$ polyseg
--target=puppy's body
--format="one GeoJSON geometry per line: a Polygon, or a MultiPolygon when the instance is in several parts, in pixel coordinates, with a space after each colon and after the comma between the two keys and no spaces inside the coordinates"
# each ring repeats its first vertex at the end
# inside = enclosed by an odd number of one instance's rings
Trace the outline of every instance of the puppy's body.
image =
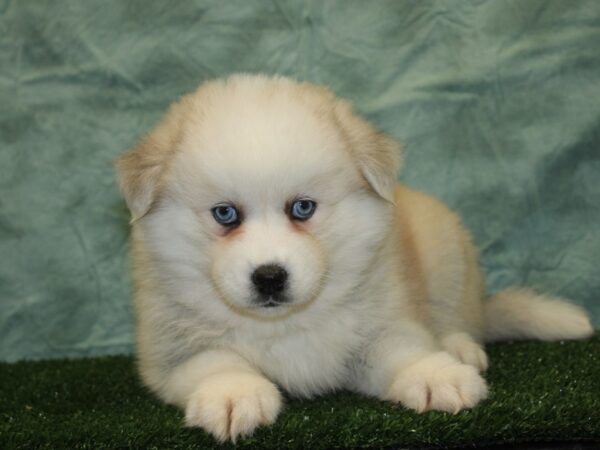
{"type": "Polygon", "coordinates": [[[567,303],[546,299],[529,291],[505,291],[484,305],[483,283],[474,247],[456,215],[435,199],[396,184],[399,152],[396,143],[353,114],[349,106],[322,88],[281,78],[238,76],[225,81],[208,83],[173,106],[161,124],[119,162],[121,186],[133,216],[133,244],[139,364],[143,380],[160,397],[185,409],[187,424],[203,427],[220,439],[235,438],[275,419],[282,402],[275,384],[296,395],[311,396],[342,387],[397,402],[420,411],[431,409],[454,411],[473,406],[487,395],[487,387],[478,372],[488,366],[481,344],[485,339],[535,337],[545,339],[582,338],[592,333],[586,313],[567,303]],[[256,283],[257,268],[276,266],[287,275],[275,292],[256,283]],[[224,205],[239,216],[234,225],[219,224],[214,209],[224,205]],[[294,216],[295,206],[318,205],[308,218],[294,216]]]}

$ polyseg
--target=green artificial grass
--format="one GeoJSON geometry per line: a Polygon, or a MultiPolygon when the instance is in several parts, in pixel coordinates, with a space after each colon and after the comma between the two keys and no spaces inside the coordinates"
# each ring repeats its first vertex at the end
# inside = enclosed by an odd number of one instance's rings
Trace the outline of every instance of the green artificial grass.
{"type": "MultiPolygon", "coordinates": [[[[455,414],[432,412],[419,415],[395,405],[343,392],[313,400],[287,400],[285,409],[274,426],[260,429],[252,437],[239,441],[236,447],[273,449],[290,448],[378,448],[488,445],[492,443],[516,443],[556,440],[598,442],[600,448],[600,334],[588,341],[550,343],[526,342],[499,344],[488,347],[491,366],[486,376],[491,388],[490,398],[474,409],[455,414]]],[[[7,363],[0,364],[0,449],[67,448],[168,448],[172,449],[195,448],[207,449],[220,447],[200,429],[183,429],[181,412],[154,399],[138,382],[132,357],[117,356],[80,360],[7,363]]]]}

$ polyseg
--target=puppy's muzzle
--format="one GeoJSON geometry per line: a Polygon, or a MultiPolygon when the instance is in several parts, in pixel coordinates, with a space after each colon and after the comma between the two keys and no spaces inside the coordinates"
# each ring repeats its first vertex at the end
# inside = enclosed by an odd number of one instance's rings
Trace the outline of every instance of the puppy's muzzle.
{"type": "Polygon", "coordinates": [[[276,306],[287,301],[287,298],[283,294],[287,285],[288,273],[285,268],[277,264],[266,264],[260,266],[255,269],[251,276],[252,283],[259,295],[255,301],[262,306],[276,306]]]}

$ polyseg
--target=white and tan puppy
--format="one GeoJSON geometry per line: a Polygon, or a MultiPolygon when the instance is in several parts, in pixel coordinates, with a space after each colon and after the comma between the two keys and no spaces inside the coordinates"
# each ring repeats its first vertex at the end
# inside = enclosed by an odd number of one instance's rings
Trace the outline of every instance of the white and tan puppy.
{"type": "Polygon", "coordinates": [[[486,301],[475,248],[457,216],[437,200],[397,184],[401,150],[396,142],[354,114],[349,104],[322,87],[278,77],[241,75],[207,83],[172,106],[158,126],[117,162],[121,188],[132,214],[135,297],[139,366],[144,383],[165,401],[184,408],[187,425],[202,427],[220,440],[233,440],[275,420],[283,405],[279,387],[297,396],[312,396],[344,388],[401,404],[418,411],[437,410],[455,412],[475,405],[487,396],[487,386],[480,374],[488,365],[482,342],[500,338],[577,339],[593,333],[587,316],[579,307],[526,290],[507,290],[486,301]]]}

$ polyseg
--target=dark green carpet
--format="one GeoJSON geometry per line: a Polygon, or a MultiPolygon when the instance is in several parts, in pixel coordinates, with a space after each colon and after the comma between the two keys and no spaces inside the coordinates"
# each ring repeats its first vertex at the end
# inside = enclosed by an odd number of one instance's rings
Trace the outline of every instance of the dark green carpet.
{"type": "MultiPolygon", "coordinates": [[[[332,448],[430,446],[482,446],[500,442],[511,443],[558,440],[596,442],[600,445],[600,334],[587,342],[497,344],[489,348],[491,367],[487,375],[491,388],[491,397],[475,409],[454,415],[443,413],[415,414],[393,405],[344,393],[309,401],[288,400],[285,410],[273,427],[261,429],[251,438],[239,442],[237,447],[278,448],[332,448]]],[[[216,443],[201,431],[181,428],[182,414],[176,409],[162,405],[144,390],[137,381],[132,358],[121,356],[69,361],[22,362],[14,364],[0,364],[0,449],[24,448],[214,448],[216,443]]]]}

